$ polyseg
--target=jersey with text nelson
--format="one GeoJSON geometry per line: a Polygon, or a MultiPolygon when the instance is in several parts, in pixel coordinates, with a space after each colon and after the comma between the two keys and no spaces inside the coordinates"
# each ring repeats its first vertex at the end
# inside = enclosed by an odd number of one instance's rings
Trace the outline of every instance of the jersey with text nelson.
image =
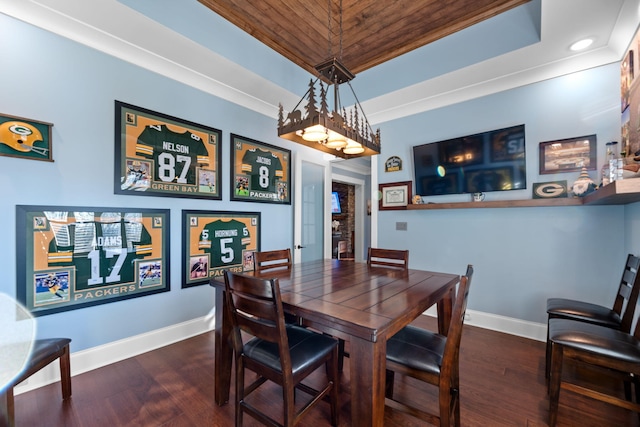
{"type": "MultiPolygon", "coordinates": [[[[161,184],[175,184],[196,186],[196,165],[209,166],[209,154],[204,143],[200,137],[188,131],[181,133],[173,132],[165,125],[149,125],[141,132],[136,144],[136,154],[154,161],[154,175],[152,189],[168,189],[161,184]]],[[[179,191],[185,191],[181,187],[179,191]]]]}

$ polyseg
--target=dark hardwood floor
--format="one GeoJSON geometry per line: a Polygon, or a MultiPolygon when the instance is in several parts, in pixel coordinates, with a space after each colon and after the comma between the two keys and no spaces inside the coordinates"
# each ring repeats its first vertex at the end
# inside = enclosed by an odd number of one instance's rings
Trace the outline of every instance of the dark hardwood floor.
{"type": "MultiPolygon", "coordinates": [[[[16,396],[15,402],[17,426],[66,426],[232,426],[234,417],[233,390],[230,403],[220,408],[213,402],[213,333],[208,333],[71,378],[73,391],[72,399],[63,403],[58,383],[16,396]]],[[[461,423],[463,427],[547,426],[548,404],[544,375],[544,343],[465,325],[461,348],[461,423]]],[[[640,426],[638,414],[579,396],[563,390],[560,396],[559,426],[601,427],[606,426],[640,426]]],[[[435,407],[436,393],[417,381],[396,376],[395,395],[422,402],[425,407],[435,407]]],[[[354,362],[346,358],[341,391],[342,400],[340,426],[351,426],[350,413],[348,363],[354,362]]],[[[266,384],[257,404],[279,415],[281,398],[277,386],[266,384]]],[[[421,426],[426,424],[403,414],[387,409],[385,413],[385,426],[421,426]]],[[[303,421],[304,426],[329,425],[329,404],[313,410],[303,421]]],[[[604,387],[622,388],[590,373],[574,370],[573,374],[599,383],[604,387]]],[[[434,329],[435,320],[422,315],[414,324],[434,329]]],[[[245,417],[245,426],[260,425],[249,417],[245,417]]],[[[317,372],[311,377],[319,379],[323,372],[317,372]]]]}

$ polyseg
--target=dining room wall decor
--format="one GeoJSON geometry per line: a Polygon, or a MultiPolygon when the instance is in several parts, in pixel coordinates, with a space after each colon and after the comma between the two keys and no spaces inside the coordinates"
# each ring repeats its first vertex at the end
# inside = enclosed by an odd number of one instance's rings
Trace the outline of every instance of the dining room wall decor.
{"type": "Polygon", "coordinates": [[[52,151],[52,130],[53,124],[36,120],[13,116],[4,114],[0,114],[0,156],[6,156],[34,160],[47,161],[53,162],[52,151]]]}
{"type": "Polygon", "coordinates": [[[193,210],[182,210],[183,236],[182,275],[182,288],[186,288],[199,285],[207,284],[210,278],[224,275],[222,271],[228,269],[235,272],[252,271],[254,267],[253,253],[260,250],[260,212],[207,211],[193,210]]]}
{"type": "Polygon", "coordinates": [[[221,131],[217,129],[118,101],[115,101],[115,157],[114,190],[117,194],[184,197],[217,200],[221,200],[221,181],[220,161],[222,153],[221,148],[221,131]]]}
{"type": "Polygon", "coordinates": [[[231,171],[230,188],[231,200],[238,201],[260,202],[291,205],[291,151],[278,147],[234,134],[231,134],[231,171]]]}
{"type": "Polygon", "coordinates": [[[35,316],[44,315],[163,292],[170,291],[169,233],[170,213],[168,209],[121,208],[17,205],[16,209],[17,299],[35,316]]]}

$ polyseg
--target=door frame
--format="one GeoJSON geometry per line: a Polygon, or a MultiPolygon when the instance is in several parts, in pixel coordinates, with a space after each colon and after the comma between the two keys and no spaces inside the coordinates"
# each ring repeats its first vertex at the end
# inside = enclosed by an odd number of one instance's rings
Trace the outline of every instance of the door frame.
{"type": "MultiPolygon", "coordinates": [[[[355,226],[355,240],[354,245],[356,249],[354,256],[356,262],[363,261],[364,238],[365,208],[364,198],[365,182],[364,180],[340,174],[332,173],[331,176],[331,181],[352,185],[354,186],[355,204],[354,220],[355,226]]],[[[331,227],[325,228],[325,232],[331,243],[331,227]]],[[[331,251],[329,254],[329,259],[331,256],[331,251]]]]}
{"type": "MultiPolygon", "coordinates": [[[[293,262],[296,264],[301,262],[302,226],[302,162],[312,163],[324,168],[323,178],[324,194],[323,201],[324,207],[330,206],[331,188],[331,170],[329,160],[319,156],[316,151],[315,156],[307,156],[301,155],[299,151],[294,160],[294,181],[296,184],[294,187],[294,201],[293,206],[294,210],[293,239],[293,262]]],[[[328,209],[323,209],[323,254],[324,258],[331,258],[331,214],[328,209]]]]}

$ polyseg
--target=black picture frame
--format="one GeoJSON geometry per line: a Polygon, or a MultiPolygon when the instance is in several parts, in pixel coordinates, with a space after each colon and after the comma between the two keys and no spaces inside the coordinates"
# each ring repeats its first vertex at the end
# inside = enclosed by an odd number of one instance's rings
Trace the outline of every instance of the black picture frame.
{"type": "Polygon", "coordinates": [[[595,134],[571,138],[541,142],[539,146],[539,174],[550,174],[580,171],[584,166],[588,170],[596,170],[597,164],[597,137],[595,134]]]}
{"type": "Polygon", "coordinates": [[[40,316],[170,291],[170,210],[164,209],[16,205],[17,300],[35,316],[40,316]]]}
{"type": "Polygon", "coordinates": [[[54,124],[36,120],[4,114],[0,114],[0,156],[10,157],[51,162],[53,162],[52,151],[52,128],[54,124]]]}
{"type": "Polygon", "coordinates": [[[221,181],[222,132],[217,129],[115,100],[115,157],[114,190],[116,194],[176,197],[218,200],[222,198],[221,181]]]}
{"type": "Polygon", "coordinates": [[[224,270],[229,270],[237,272],[254,271],[254,261],[253,252],[260,251],[261,243],[261,212],[254,212],[182,210],[182,233],[183,243],[182,266],[182,289],[209,283],[210,278],[221,276],[224,270]]]}
{"type": "Polygon", "coordinates": [[[291,151],[272,145],[231,133],[230,140],[231,175],[230,180],[230,200],[290,205],[292,188],[291,175],[291,151]]]}

